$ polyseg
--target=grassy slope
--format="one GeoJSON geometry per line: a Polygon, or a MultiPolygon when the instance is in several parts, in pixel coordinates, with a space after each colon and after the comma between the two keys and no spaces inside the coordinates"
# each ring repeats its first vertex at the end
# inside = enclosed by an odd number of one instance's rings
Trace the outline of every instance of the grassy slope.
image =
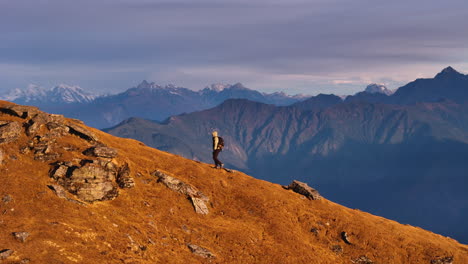
{"type": "MultiPolygon", "coordinates": [[[[100,202],[84,206],[60,199],[46,187],[54,181],[47,175],[50,167],[47,163],[34,160],[32,154],[19,154],[19,147],[26,144],[28,139],[24,134],[17,142],[0,145],[5,154],[5,159],[0,168],[1,179],[0,195],[10,194],[14,200],[7,204],[0,202],[0,247],[16,250],[8,262],[29,258],[34,263],[203,263],[211,261],[191,254],[186,244],[191,243],[210,249],[217,257],[210,263],[345,263],[364,255],[378,263],[428,263],[437,256],[454,256],[456,263],[468,263],[468,246],[462,245],[453,240],[424,230],[344,207],[327,200],[311,201],[278,185],[255,179],[240,172],[230,173],[213,169],[209,164],[199,163],[147,147],[135,140],[118,138],[91,128],[104,144],[120,150],[116,162],[128,162],[136,181],[135,189],[120,190],[120,194],[114,201],[100,202]],[[156,182],[150,174],[156,168],[197,187],[210,198],[210,213],[206,216],[196,214],[190,202],[183,196],[156,182]],[[26,231],[32,234],[24,244],[14,240],[10,232],[26,231]],[[349,234],[352,245],[345,244],[339,236],[343,230],[349,234]],[[336,254],[330,248],[335,245],[343,247],[343,254],[336,254]],[[311,228],[316,228],[320,231],[317,236],[310,232],[311,228]]],[[[91,145],[77,136],[68,135],[56,141],[61,145],[75,145],[79,150],[75,152],[60,151],[64,156],[60,159],[85,158],[80,152],[91,145]]],[[[14,120],[24,122],[22,119],[0,114],[1,120],[14,120]]]]}

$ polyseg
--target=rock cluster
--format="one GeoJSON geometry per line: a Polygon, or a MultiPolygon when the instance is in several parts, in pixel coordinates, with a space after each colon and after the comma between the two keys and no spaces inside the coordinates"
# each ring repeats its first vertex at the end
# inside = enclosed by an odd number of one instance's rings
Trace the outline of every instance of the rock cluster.
{"type": "Polygon", "coordinates": [[[14,105],[0,107],[0,113],[6,114],[24,119],[24,122],[10,121],[0,121],[0,144],[15,142],[24,133],[29,139],[28,143],[20,148],[20,153],[25,154],[32,153],[36,161],[53,162],[50,176],[58,183],[49,185],[50,189],[54,191],[58,197],[79,203],[81,202],[67,197],[67,191],[81,200],[88,202],[110,200],[118,196],[118,187],[125,188],[130,188],[134,186],[134,181],[131,175],[129,165],[118,166],[114,159],[117,155],[117,151],[99,142],[97,136],[87,129],[80,126],[78,121],[70,121],[59,115],[48,114],[40,111],[35,107],[14,105]],[[78,159],[71,162],[58,160],[62,157],[63,151],[77,151],[77,147],[59,143],[59,138],[67,135],[75,135],[87,141],[86,146],[94,145],[81,153],[92,157],[88,159],[78,159]]]}
{"type": "Polygon", "coordinates": [[[449,256],[445,257],[439,257],[435,259],[431,260],[431,264],[453,264],[454,258],[453,256],[449,256]]]}
{"type": "Polygon", "coordinates": [[[295,180],[293,182],[286,187],[284,188],[291,190],[295,192],[303,195],[309,199],[314,200],[319,200],[322,198],[321,197],[318,191],[309,186],[305,183],[295,180]]]}
{"type": "Polygon", "coordinates": [[[190,199],[193,205],[196,212],[200,214],[208,214],[209,210],[206,204],[209,200],[209,198],[203,194],[203,193],[193,186],[182,181],[174,177],[168,175],[157,170],[151,174],[158,178],[158,182],[160,182],[170,189],[184,195],[189,199],[190,199]]]}

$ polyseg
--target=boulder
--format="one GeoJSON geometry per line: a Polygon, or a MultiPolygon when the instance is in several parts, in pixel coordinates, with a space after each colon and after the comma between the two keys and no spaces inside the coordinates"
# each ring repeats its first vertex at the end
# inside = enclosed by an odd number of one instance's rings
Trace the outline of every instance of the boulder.
{"type": "Polygon", "coordinates": [[[4,250],[0,250],[0,260],[2,260],[6,259],[11,256],[14,252],[13,250],[9,249],[2,249],[4,250]]]}
{"type": "Polygon", "coordinates": [[[67,124],[70,133],[78,136],[86,140],[91,141],[98,141],[98,138],[90,131],[78,125],[68,122],[67,124]]]}
{"type": "Polygon", "coordinates": [[[13,232],[12,234],[16,240],[18,240],[20,242],[24,243],[26,241],[30,234],[27,232],[13,232]]]}
{"type": "Polygon", "coordinates": [[[309,186],[305,183],[295,180],[286,188],[303,195],[309,199],[314,200],[319,200],[322,198],[321,197],[318,191],[309,186]]]}
{"type": "Polygon", "coordinates": [[[0,112],[19,117],[24,119],[29,118],[30,118],[39,112],[39,108],[30,106],[14,105],[9,105],[11,106],[2,107],[0,108],[0,112]]]}
{"type": "Polygon", "coordinates": [[[94,146],[84,151],[83,154],[90,156],[108,158],[113,158],[117,156],[117,151],[116,149],[104,146],[94,146]]]}
{"type": "MultiPolygon", "coordinates": [[[[55,163],[50,175],[61,186],[66,190],[82,200],[88,202],[111,200],[118,196],[118,191],[116,178],[120,169],[112,162],[101,160],[82,160],[79,165],[74,165],[69,162],[59,162],[55,163]]],[[[63,198],[63,194],[59,188],[52,185],[54,188],[48,187],[54,190],[59,197],[63,198]]]]}
{"type": "Polygon", "coordinates": [[[215,255],[207,249],[199,246],[198,245],[190,244],[191,243],[187,244],[188,247],[192,253],[201,257],[206,258],[215,258],[215,255]]]}
{"type": "Polygon", "coordinates": [[[347,244],[351,245],[351,243],[348,236],[347,232],[343,232],[345,231],[341,232],[341,237],[343,241],[347,244]]]}
{"type": "Polygon", "coordinates": [[[193,186],[182,181],[176,178],[163,173],[157,170],[151,174],[158,178],[158,182],[162,183],[167,187],[172,190],[182,194],[189,198],[193,205],[196,212],[200,214],[208,214],[208,208],[206,204],[209,200],[209,198],[203,194],[203,193],[193,186]]]}
{"type": "Polygon", "coordinates": [[[13,142],[13,141],[17,140],[20,135],[22,131],[22,127],[20,123],[19,122],[15,122],[1,121],[0,124],[0,144],[13,142]]]}

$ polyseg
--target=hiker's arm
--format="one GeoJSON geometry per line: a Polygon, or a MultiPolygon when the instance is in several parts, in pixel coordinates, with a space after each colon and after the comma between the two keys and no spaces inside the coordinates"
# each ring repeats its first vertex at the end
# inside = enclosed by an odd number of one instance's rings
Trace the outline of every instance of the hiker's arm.
{"type": "Polygon", "coordinates": [[[213,151],[214,150],[216,150],[217,149],[219,140],[218,137],[214,137],[213,151]]]}

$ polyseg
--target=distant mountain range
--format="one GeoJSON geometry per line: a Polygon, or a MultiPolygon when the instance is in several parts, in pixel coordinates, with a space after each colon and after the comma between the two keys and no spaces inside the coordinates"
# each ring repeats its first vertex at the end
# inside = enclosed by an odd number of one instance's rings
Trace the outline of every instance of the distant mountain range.
{"type": "Polygon", "coordinates": [[[0,98],[6,100],[21,104],[27,104],[40,107],[42,110],[83,120],[87,124],[94,127],[101,128],[113,126],[130,117],[137,117],[161,121],[173,115],[197,111],[213,107],[228,99],[241,98],[268,104],[288,105],[308,98],[302,95],[290,96],[283,93],[262,93],[245,87],[239,83],[232,85],[214,84],[199,91],[195,91],[185,88],[172,85],[162,86],[144,81],[137,86],[115,95],[97,96],[87,92],[77,86],[60,85],[51,89],[46,89],[32,85],[24,90],[16,89],[0,98]]]}
{"type": "Polygon", "coordinates": [[[420,226],[468,242],[468,230],[462,227],[468,216],[468,195],[466,191],[468,184],[468,99],[468,77],[448,67],[432,79],[419,79],[400,88],[393,94],[362,92],[344,99],[333,95],[319,95],[288,106],[278,106],[244,100],[229,100],[212,109],[172,117],[162,123],[136,118],[129,119],[106,131],[114,135],[136,139],[154,147],[193,159],[211,162],[211,131],[217,129],[226,142],[226,148],[220,157],[228,166],[245,171],[259,178],[284,184],[293,179],[298,179],[311,183],[332,200],[390,218],[420,226]]]}
{"type": "Polygon", "coordinates": [[[93,101],[97,96],[80,88],[79,86],[70,86],[65,84],[61,84],[50,89],[48,89],[35,85],[30,85],[25,89],[14,89],[0,99],[14,102],[20,104],[29,104],[45,106],[53,104],[61,104],[84,103],[89,103],[93,101]]]}

